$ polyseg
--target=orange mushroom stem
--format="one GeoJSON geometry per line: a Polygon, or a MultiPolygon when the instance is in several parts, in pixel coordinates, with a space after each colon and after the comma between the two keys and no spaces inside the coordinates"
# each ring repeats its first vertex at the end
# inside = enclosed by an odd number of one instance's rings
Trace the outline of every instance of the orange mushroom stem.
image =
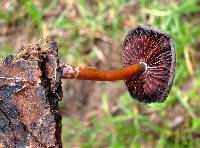
{"type": "Polygon", "coordinates": [[[67,79],[71,79],[88,80],[103,81],[107,81],[124,80],[130,78],[130,77],[143,71],[146,65],[142,63],[138,64],[135,64],[125,67],[115,70],[104,70],[92,68],[86,67],[74,67],[70,65],[63,65],[62,70],[63,71],[62,78],[67,79]]]}

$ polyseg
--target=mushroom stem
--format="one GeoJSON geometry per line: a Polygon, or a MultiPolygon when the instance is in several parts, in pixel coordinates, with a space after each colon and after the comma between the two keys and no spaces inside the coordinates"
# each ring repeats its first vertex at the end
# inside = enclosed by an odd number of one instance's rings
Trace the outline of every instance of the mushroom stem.
{"type": "Polygon", "coordinates": [[[105,81],[111,81],[120,80],[124,80],[129,78],[134,75],[139,73],[144,70],[145,66],[143,63],[139,63],[141,64],[135,64],[125,67],[115,70],[104,70],[92,68],[86,67],[74,67],[70,65],[63,65],[62,67],[63,75],[62,73],[62,78],[67,79],[71,79],[88,80],[105,81]]]}

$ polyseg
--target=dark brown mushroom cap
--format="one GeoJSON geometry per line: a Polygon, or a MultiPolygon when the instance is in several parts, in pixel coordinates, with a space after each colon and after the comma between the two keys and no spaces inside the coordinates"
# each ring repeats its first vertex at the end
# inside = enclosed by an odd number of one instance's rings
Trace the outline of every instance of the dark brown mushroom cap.
{"type": "Polygon", "coordinates": [[[123,48],[123,66],[127,66],[133,64],[140,63],[144,63],[145,67],[144,71],[138,74],[133,76],[125,81],[125,83],[132,97],[135,98],[141,102],[151,103],[152,102],[164,102],[169,93],[170,89],[172,85],[175,71],[176,56],[175,49],[171,37],[167,34],[158,30],[153,29],[149,27],[142,26],[138,26],[138,27],[130,31],[127,36],[122,46],[123,48]]]}

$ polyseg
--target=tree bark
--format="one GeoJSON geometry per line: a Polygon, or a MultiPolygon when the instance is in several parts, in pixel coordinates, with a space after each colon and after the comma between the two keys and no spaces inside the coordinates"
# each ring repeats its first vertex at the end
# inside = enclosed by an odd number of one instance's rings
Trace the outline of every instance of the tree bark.
{"type": "Polygon", "coordinates": [[[37,44],[32,44],[21,48],[19,55],[15,57],[9,56],[3,59],[0,63],[0,148],[13,147],[34,147],[32,148],[41,147],[62,147],[61,136],[61,117],[58,105],[58,102],[62,97],[61,79],[62,73],[59,67],[58,50],[56,43],[51,37],[47,41],[46,47],[41,47],[37,44]]]}

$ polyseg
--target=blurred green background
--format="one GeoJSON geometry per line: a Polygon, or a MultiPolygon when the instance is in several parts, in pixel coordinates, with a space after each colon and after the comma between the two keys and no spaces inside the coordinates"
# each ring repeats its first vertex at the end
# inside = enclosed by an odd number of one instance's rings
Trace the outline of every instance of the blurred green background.
{"type": "Polygon", "coordinates": [[[59,46],[59,52],[60,56],[65,63],[76,65],[87,65],[107,69],[112,69],[121,67],[121,44],[127,34],[128,30],[140,24],[150,25],[155,28],[168,32],[173,38],[176,47],[177,55],[177,65],[175,79],[170,95],[164,103],[146,104],[139,103],[130,97],[122,81],[114,82],[100,82],[63,80],[63,85],[64,97],[60,105],[63,116],[63,130],[62,135],[64,147],[86,147],[84,148],[97,147],[124,148],[128,147],[132,148],[139,147],[149,148],[180,147],[200,147],[200,39],[200,0],[142,0],[138,1],[130,0],[114,0],[110,1],[104,0],[17,0],[0,0],[0,58],[10,54],[17,54],[19,48],[23,45],[33,42],[41,43],[50,25],[50,34],[54,35],[59,46]]]}

